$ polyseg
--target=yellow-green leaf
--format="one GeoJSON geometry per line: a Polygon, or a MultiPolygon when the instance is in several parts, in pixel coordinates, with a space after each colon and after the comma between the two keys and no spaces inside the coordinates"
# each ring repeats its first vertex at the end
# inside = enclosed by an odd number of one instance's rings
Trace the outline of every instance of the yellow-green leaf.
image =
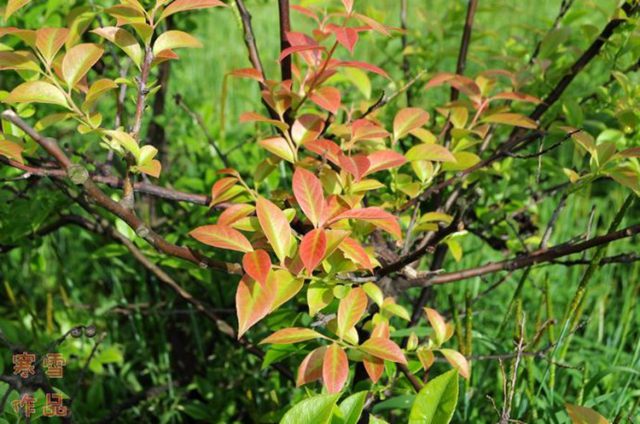
{"type": "Polygon", "coordinates": [[[101,57],[104,51],[103,48],[95,44],[89,43],[77,45],[68,50],[65,55],[62,62],[62,74],[68,87],[74,87],[101,57]]]}
{"type": "Polygon", "coordinates": [[[15,88],[4,100],[5,103],[41,103],[54,104],[69,108],[64,92],[52,84],[42,81],[34,81],[24,83],[15,88]]]}
{"type": "Polygon", "coordinates": [[[278,257],[283,264],[288,252],[292,237],[292,231],[288,221],[284,213],[274,204],[263,197],[259,197],[256,203],[256,211],[261,227],[277,257],[278,257]]]}
{"type": "Polygon", "coordinates": [[[410,149],[405,156],[407,160],[412,161],[424,160],[442,162],[456,162],[454,155],[449,150],[442,146],[437,144],[429,144],[423,143],[415,146],[410,149]]]}
{"type": "Polygon", "coordinates": [[[526,128],[532,129],[536,129],[538,126],[536,122],[529,118],[523,115],[515,113],[498,113],[488,116],[483,119],[483,122],[492,123],[502,124],[526,128]]]}
{"type": "Polygon", "coordinates": [[[198,48],[202,47],[201,42],[189,34],[182,31],[172,30],[161,34],[155,42],[153,48],[154,55],[155,55],[166,50],[172,50],[176,48],[198,48]]]}
{"type": "Polygon", "coordinates": [[[143,59],[143,52],[141,47],[135,37],[130,33],[124,29],[114,26],[109,27],[102,27],[91,31],[108,40],[119,47],[131,58],[139,69],[143,59]]]}
{"type": "Polygon", "coordinates": [[[592,409],[585,407],[577,405],[566,403],[565,406],[573,424],[609,424],[609,421],[604,417],[592,409]]]}
{"type": "Polygon", "coordinates": [[[6,6],[4,16],[4,20],[6,21],[17,11],[29,3],[32,0],[8,0],[8,2],[6,6]]]}

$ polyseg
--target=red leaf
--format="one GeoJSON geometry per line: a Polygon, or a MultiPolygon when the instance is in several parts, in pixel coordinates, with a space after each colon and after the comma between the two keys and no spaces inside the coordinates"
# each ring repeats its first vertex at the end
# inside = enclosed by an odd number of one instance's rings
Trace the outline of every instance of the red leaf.
{"type": "Polygon", "coordinates": [[[327,239],[324,230],[320,229],[316,229],[306,234],[303,238],[300,245],[299,252],[302,262],[310,275],[323,259],[325,255],[327,244],[327,239]]]}
{"type": "Polygon", "coordinates": [[[299,366],[296,382],[297,387],[320,379],[322,375],[324,356],[327,349],[327,346],[322,346],[315,349],[308,354],[299,366]]]}
{"type": "Polygon", "coordinates": [[[217,224],[198,227],[188,234],[202,243],[215,247],[243,252],[250,252],[254,250],[247,238],[240,232],[228,226],[217,224]]]}
{"type": "Polygon", "coordinates": [[[343,154],[339,157],[340,165],[343,169],[349,173],[354,176],[355,181],[360,181],[367,171],[370,165],[369,161],[366,156],[362,155],[349,156],[343,154]]]}
{"type": "MultiPolygon", "coordinates": [[[[226,177],[219,180],[212,186],[211,193],[211,201],[210,205],[212,206],[220,202],[220,198],[232,187],[235,185],[238,180],[234,177],[226,177]]],[[[228,200],[227,198],[223,200],[228,200]]]]}
{"type": "Polygon", "coordinates": [[[318,45],[301,45],[297,46],[291,46],[283,50],[282,51],[279,57],[279,61],[283,60],[290,55],[297,53],[312,51],[323,51],[326,49],[322,46],[318,45]]]}
{"type": "Polygon", "coordinates": [[[322,372],[323,382],[329,393],[337,393],[341,391],[348,377],[349,368],[348,367],[348,359],[346,353],[338,344],[335,343],[328,347],[324,355],[322,372]]]}
{"type": "Polygon", "coordinates": [[[325,139],[318,139],[306,143],[304,146],[307,149],[330,161],[336,165],[340,165],[339,160],[342,152],[339,146],[333,142],[325,139]]]}
{"type": "Polygon", "coordinates": [[[379,380],[382,375],[384,371],[384,360],[380,359],[373,356],[363,358],[363,364],[367,373],[373,382],[374,384],[379,380]]]}
{"type": "Polygon", "coordinates": [[[385,71],[378,67],[368,63],[359,61],[340,61],[337,66],[350,67],[361,69],[375,73],[384,77],[390,79],[389,75],[385,71]]]}
{"type": "Polygon", "coordinates": [[[390,329],[388,321],[381,320],[374,328],[371,334],[372,339],[373,338],[384,338],[389,339],[390,335],[390,329]]]}
{"type": "Polygon", "coordinates": [[[367,140],[375,140],[388,137],[389,133],[385,129],[378,125],[372,122],[365,119],[359,119],[352,123],[351,132],[351,138],[350,143],[352,144],[358,141],[367,140]]]}
{"type": "Polygon", "coordinates": [[[333,87],[325,86],[315,90],[310,96],[310,100],[317,104],[319,106],[336,115],[341,105],[341,95],[339,90],[333,87]]]}
{"type": "Polygon", "coordinates": [[[334,33],[339,44],[348,49],[352,54],[355,46],[358,40],[358,32],[356,29],[348,27],[343,27],[332,25],[327,27],[327,29],[334,33]]]}
{"type": "Polygon", "coordinates": [[[267,252],[263,250],[257,250],[246,253],[243,257],[242,264],[245,271],[250,277],[259,282],[261,286],[265,287],[272,265],[271,260],[267,252]]]}
{"type": "Polygon", "coordinates": [[[392,150],[381,150],[373,153],[367,156],[369,163],[369,167],[364,176],[383,170],[389,169],[401,166],[407,162],[407,159],[402,155],[392,150]]]}
{"type": "Polygon", "coordinates": [[[251,279],[247,275],[240,280],[236,294],[236,310],[238,322],[238,339],[251,327],[263,318],[270,312],[276,293],[272,286],[265,286],[264,288],[251,279]]]}
{"type": "Polygon", "coordinates": [[[373,266],[369,256],[359,242],[347,236],[343,241],[338,247],[345,255],[346,258],[349,259],[360,268],[365,269],[372,270],[373,266]]]}
{"type": "Polygon", "coordinates": [[[366,310],[368,302],[366,294],[362,288],[357,287],[351,289],[347,295],[340,301],[337,316],[337,321],[338,337],[343,338],[347,332],[357,324],[366,310]]]}
{"type": "Polygon", "coordinates": [[[295,171],[293,177],[293,191],[296,199],[302,210],[310,221],[316,228],[322,225],[323,212],[325,200],[323,195],[321,181],[312,173],[302,168],[298,167],[295,171]]]}
{"type": "Polygon", "coordinates": [[[230,72],[229,71],[229,75],[235,76],[237,77],[253,79],[264,83],[263,75],[256,69],[252,68],[244,68],[242,69],[237,69],[230,72]]]}
{"type": "Polygon", "coordinates": [[[387,338],[377,337],[372,337],[363,343],[359,348],[363,351],[378,358],[403,364],[407,363],[405,356],[399,346],[387,338]]]}
{"type": "Polygon", "coordinates": [[[407,135],[412,131],[425,125],[429,120],[429,114],[421,108],[406,108],[399,111],[395,116],[393,125],[394,139],[397,140],[407,135]]]}
{"type": "Polygon", "coordinates": [[[291,344],[325,337],[312,329],[292,327],[293,328],[286,328],[275,332],[260,342],[260,344],[291,344]]]}
{"type": "Polygon", "coordinates": [[[336,222],[342,219],[357,219],[366,221],[388,232],[399,239],[402,238],[401,229],[396,217],[380,208],[376,207],[367,207],[369,208],[354,209],[348,210],[331,219],[329,224],[336,222]]]}

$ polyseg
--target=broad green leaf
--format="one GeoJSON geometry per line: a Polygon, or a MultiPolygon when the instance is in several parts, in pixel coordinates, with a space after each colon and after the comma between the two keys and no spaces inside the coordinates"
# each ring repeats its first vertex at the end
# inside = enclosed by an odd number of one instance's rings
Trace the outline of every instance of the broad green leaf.
{"type": "Polygon", "coordinates": [[[289,271],[281,269],[270,272],[267,284],[277,288],[271,311],[276,309],[299,293],[303,286],[303,279],[295,278],[289,271]]]}
{"type": "Polygon", "coordinates": [[[383,305],[382,304],[384,299],[384,295],[382,291],[376,284],[371,282],[368,282],[363,285],[363,289],[368,296],[379,306],[383,305]]]}
{"type": "Polygon", "coordinates": [[[111,27],[102,27],[91,31],[115,44],[123,50],[133,61],[136,66],[140,68],[143,58],[143,50],[134,36],[126,30],[118,27],[113,26],[111,27]]]}
{"type": "Polygon", "coordinates": [[[458,374],[456,370],[451,370],[437,377],[430,381],[421,389],[416,398],[409,417],[409,424],[448,424],[451,420],[455,411],[458,397],[458,374]]]}
{"type": "Polygon", "coordinates": [[[430,324],[434,331],[435,340],[434,340],[437,345],[439,345],[444,342],[446,335],[446,323],[443,317],[434,309],[425,307],[424,311],[430,324]]]}
{"type": "Polygon", "coordinates": [[[333,290],[329,287],[323,283],[316,282],[312,282],[309,286],[307,293],[307,301],[309,309],[309,315],[314,316],[318,312],[326,307],[334,299],[333,290]]]}
{"type": "Polygon", "coordinates": [[[89,43],[76,45],[67,51],[62,61],[62,74],[67,85],[67,86],[71,88],[75,86],[101,57],[104,51],[103,48],[95,44],[89,43]]]}
{"type": "Polygon", "coordinates": [[[441,162],[456,162],[455,156],[446,148],[437,144],[430,144],[422,143],[411,148],[406,154],[407,161],[417,161],[421,160],[441,162]]]}
{"type": "Polygon", "coordinates": [[[279,424],[325,424],[329,422],[331,418],[333,409],[340,394],[329,394],[327,395],[318,395],[304,400],[295,405],[286,412],[279,424]]]}
{"type": "Polygon", "coordinates": [[[154,43],[153,50],[153,54],[156,55],[166,50],[172,50],[178,48],[198,48],[202,47],[202,43],[194,37],[187,33],[176,30],[171,30],[161,34],[154,43]]]}
{"type": "Polygon", "coordinates": [[[342,416],[341,418],[334,417],[332,424],[356,424],[360,418],[368,392],[366,391],[362,391],[351,395],[342,401],[339,406],[342,416]]]}
{"type": "Polygon", "coordinates": [[[45,103],[58,105],[69,108],[64,92],[52,84],[42,81],[34,81],[24,83],[15,88],[4,100],[5,103],[45,103]]]}

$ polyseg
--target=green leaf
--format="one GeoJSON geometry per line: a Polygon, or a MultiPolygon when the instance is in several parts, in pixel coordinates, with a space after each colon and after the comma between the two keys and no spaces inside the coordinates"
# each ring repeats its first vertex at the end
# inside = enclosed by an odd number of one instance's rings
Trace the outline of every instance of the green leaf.
{"type": "Polygon", "coordinates": [[[62,61],[62,73],[65,81],[70,88],[75,86],[101,57],[104,51],[103,48],[95,44],[89,43],[77,45],[68,50],[62,61]]]}
{"type": "Polygon", "coordinates": [[[160,35],[154,44],[153,49],[153,54],[156,55],[161,52],[167,50],[171,50],[177,48],[198,48],[202,47],[201,42],[189,34],[181,31],[174,30],[168,31],[160,35]]]}
{"type": "Polygon", "coordinates": [[[348,397],[340,403],[339,407],[342,415],[341,417],[335,416],[331,424],[356,424],[360,418],[368,392],[366,391],[361,391],[348,397]]]}
{"type": "Polygon", "coordinates": [[[41,81],[34,81],[24,83],[15,88],[4,100],[5,103],[43,103],[59,105],[65,107],[69,107],[64,93],[57,87],[49,83],[41,81]]]}
{"type": "Polygon", "coordinates": [[[295,405],[285,413],[279,424],[327,424],[331,418],[332,412],[340,393],[331,395],[318,395],[304,400],[295,405]]]}
{"type": "Polygon", "coordinates": [[[458,399],[458,373],[454,369],[435,378],[426,384],[424,388],[419,392],[410,413],[409,420],[409,424],[448,424],[452,419],[458,399]]]}

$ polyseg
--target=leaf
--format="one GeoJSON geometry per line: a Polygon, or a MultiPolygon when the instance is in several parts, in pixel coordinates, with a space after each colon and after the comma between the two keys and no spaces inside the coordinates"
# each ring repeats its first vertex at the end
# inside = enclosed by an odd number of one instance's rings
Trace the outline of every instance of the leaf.
{"type": "Polygon", "coordinates": [[[361,287],[356,287],[351,289],[347,295],[340,300],[337,316],[337,333],[340,338],[344,338],[345,334],[359,322],[366,310],[368,301],[365,291],[361,287]]]}
{"type": "Polygon", "coordinates": [[[240,232],[228,226],[216,224],[199,227],[191,231],[188,235],[203,243],[215,247],[243,252],[250,252],[254,250],[247,238],[240,232]]]}
{"type": "Polygon", "coordinates": [[[294,163],[294,154],[290,146],[285,138],[281,137],[273,137],[259,141],[260,145],[274,155],[289,162],[294,163]]]}
{"type": "Polygon", "coordinates": [[[454,155],[446,148],[437,144],[430,144],[422,143],[411,148],[406,154],[406,159],[410,161],[424,160],[442,162],[456,162],[454,155]]]}
{"type": "Polygon", "coordinates": [[[250,122],[261,122],[270,124],[275,126],[284,131],[288,130],[289,126],[285,123],[281,121],[273,119],[270,119],[258,113],[254,112],[243,112],[239,118],[239,122],[243,123],[250,122]]]}
{"type": "Polygon", "coordinates": [[[572,421],[572,424],[609,424],[609,421],[604,417],[592,409],[585,407],[566,403],[565,407],[572,421]]]}
{"type": "Polygon", "coordinates": [[[343,242],[339,244],[338,248],[344,253],[345,257],[353,262],[358,268],[371,270],[373,269],[373,265],[369,256],[365,250],[360,244],[359,242],[347,236],[343,241],[343,242]]]}
{"type": "Polygon", "coordinates": [[[536,129],[538,125],[535,121],[523,115],[515,113],[498,113],[484,117],[482,122],[502,124],[526,128],[532,129],[536,129]]]}
{"type": "Polygon", "coordinates": [[[395,216],[377,207],[367,207],[369,208],[352,209],[341,213],[330,220],[330,224],[343,219],[354,219],[366,221],[388,232],[396,238],[401,239],[402,237],[400,226],[395,216]]]}
{"type": "Polygon", "coordinates": [[[403,364],[407,363],[406,359],[400,347],[388,338],[378,337],[372,337],[359,346],[359,349],[375,357],[386,360],[403,364]]]}
{"type": "Polygon", "coordinates": [[[455,411],[458,397],[458,374],[456,370],[451,370],[435,378],[427,383],[420,391],[417,396],[411,409],[408,424],[422,424],[426,423],[435,424],[448,424],[451,420],[455,411]]]}
{"type": "Polygon", "coordinates": [[[182,31],[175,30],[171,30],[163,33],[158,37],[153,46],[153,54],[157,55],[161,52],[178,48],[202,48],[202,43],[194,37],[189,34],[182,31]]]}
{"type": "Polygon", "coordinates": [[[275,298],[275,291],[273,287],[269,285],[265,286],[264,288],[253,280],[245,276],[239,283],[236,294],[236,311],[238,322],[238,340],[250,328],[266,316],[272,309],[272,305],[275,298]]]}
{"type": "Polygon", "coordinates": [[[384,371],[384,360],[373,356],[363,358],[363,364],[366,371],[373,383],[377,383],[384,371]]]}
{"type": "Polygon", "coordinates": [[[304,147],[308,150],[315,153],[324,159],[325,158],[336,165],[340,165],[340,157],[342,154],[340,147],[335,143],[331,141],[324,139],[317,139],[306,143],[304,147]]]}
{"type": "Polygon", "coordinates": [[[291,243],[292,235],[292,231],[289,222],[283,212],[274,204],[263,197],[259,197],[256,203],[256,211],[260,225],[276,255],[279,259],[282,264],[289,253],[289,247],[291,243]]]}
{"type": "Polygon", "coordinates": [[[287,411],[281,420],[279,424],[327,424],[331,418],[335,404],[340,394],[329,395],[317,395],[300,402],[287,411]]]}
{"type": "Polygon", "coordinates": [[[294,278],[290,272],[286,270],[281,269],[270,272],[267,284],[269,286],[275,287],[276,294],[272,306],[272,311],[276,309],[299,293],[303,286],[303,279],[294,278]]]}
{"type": "Polygon", "coordinates": [[[245,253],[242,262],[243,268],[248,275],[264,287],[266,285],[270,270],[272,265],[270,257],[266,251],[260,249],[245,253]]]}
{"type": "Polygon", "coordinates": [[[296,119],[292,126],[291,133],[292,138],[296,145],[300,146],[317,139],[324,128],[324,121],[322,117],[314,114],[305,114],[296,119]]]}
{"type": "Polygon", "coordinates": [[[353,11],[354,0],[342,0],[342,2],[347,12],[350,13],[353,11]]]}
{"type": "Polygon", "coordinates": [[[73,88],[86,74],[102,56],[104,52],[103,48],[95,44],[89,43],[76,45],[67,51],[62,61],[61,69],[64,80],[69,88],[73,88]]]}
{"type": "Polygon", "coordinates": [[[424,370],[426,371],[432,366],[435,361],[435,356],[432,351],[424,347],[419,347],[416,353],[419,360],[424,370]]]}
{"type": "Polygon", "coordinates": [[[383,170],[394,168],[401,166],[407,162],[407,159],[402,155],[392,150],[381,150],[368,155],[367,158],[369,162],[369,167],[363,176],[365,176],[383,170]]]}
{"type": "Polygon", "coordinates": [[[394,140],[399,140],[414,130],[422,127],[428,123],[429,119],[429,114],[421,108],[404,108],[397,113],[394,119],[393,126],[393,136],[394,140]]]}
{"type": "Polygon", "coordinates": [[[535,104],[541,103],[541,99],[524,93],[514,92],[502,92],[491,97],[491,100],[506,100],[527,102],[535,104]]]}
{"type": "Polygon", "coordinates": [[[29,3],[32,0],[8,0],[4,13],[4,18],[5,22],[17,11],[29,3]]]}
{"type": "MultiPolygon", "coordinates": [[[[137,165],[136,168],[138,171],[146,174],[156,178],[160,176],[162,168],[161,162],[155,159],[143,164],[137,165]]],[[[148,146],[143,146],[146,147],[148,146]]]]}
{"type": "Polygon", "coordinates": [[[41,28],[36,31],[36,46],[39,52],[41,53],[47,64],[51,64],[56,55],[64,44],[70,31],[65,28],[41,28]]]}
{"type": "Polygon", "coordinates": [[[331,303],[334,298],[333,291],[331,287],[329,287],[323,283],[313,282],[309,286],[307,293],[307,301],[309,309],[309,315],[313,317],[317,313],[331,303]]]}
{"type": "Polygon", "coordinates": [[[366,156],[362,155],[346,156],[348,155],[342,154],[339,157],[339,161],[340,165],[344,170],[353,175],[356,182],[361,180],[364,176],[370,166],[369,161],[366,156]]]}
{"type": "Polygon", "coordinates": [[[322,367],[327,346],[321,346],[311,351],[304,359],[301,363],[298,369],[296,381],[296,386],[298,387],[320,379],[322,376],[322,367]]]}
{"type": "Polygon", "coordinates": [[[362,287],[365,292],[378,306],[382,305],[384,299],[384,295],[382,291],[375,283],[371,282],[366,282],[362,287]]]}
{"type": "Polygon", "coordinates": [[[327,238],[323,229],[315,229],[304,236],[300,244],[299,253],[301,259],[309,275],[311,275],[315,269],[325,257],[327,245],[327,238]]]}
{"type": "Polygon", "coordinates": [[[424,311],[430,324],[434,331],[435,341],[438,346],[445,340],[446,334],[446,323],[443,317],[434,309],[425,307],[424,311]]]}
{"type": "Polygon", "coordinates": [[[13,52],[3,51],[0,54],[0,70],[26,70],[38,72],[40,71],[40,67],[35,56],[31,52],[23,51],[17,51],[13,52]]]}
{"type": "Polygon", "coordinates": [[[351,395],[342,401],[339,406],[340,410],[342,414],[342,419],[338,422],[341,424],[357,424],[360,417],[362,413],[367,396],[368,392],[366,391],[362,391],[351,395]]]}
{"type": "Polygon", "coordinates": [[[291,344],[325,337],[312,329],[292,327],[293,328],[286,328],[275,332],[260,342],[259,344],[291,344]]]}
{"type": "Polygon", "coordinates": [[[119,47],[131,58],[138,68],[140,68],[143,58],[143,52],[141,47],[135,37],[130,33],[124,29],[112,26],[110,27],[102,27],[91,31],[113,43],[119,47]]]}
{"type": "Polygon", "coordinates": [[[237,183],[238,179],[234,177],[226,177],[222,178],[214,183],[211,190],[211,199],[210,206],[213,206],[222,202],[226,200],[229,200],[229,196],[226,196],[226,193],[237,183]]]}
{"type": "Polygon", "coordinates": [[[339,61],[338,66],[358,68],[364,70],[375,73],[384,77],[390,79],[389,75],[385,71],[378,67],[374,65],[365,62],[357,61],[339,61]]]}
{"type": "Polygon", "coordinates": [[[341,95],[339,90],[333,87],[324,86],[318,89],[314,90],[309,99],[321,107],[334,114],[337,114],[341,105],[341,95]]]}
{"type": "Polygon", "coordinates": [[[440,351],[446,359],[460,374],[464,378],[469,380],[470,374],[470,365],[466,358],[459,352],[455,350],[449,349],[441,349],[440,351]]]}
{"type": "Polygon", "coordinates": [[[231,225],[236,222],[240,219],[248,216],[255,211],[255,207],[251,205],[247,204],[235,204],[230,206],[223,211],[218,219],[217,223],[223,225],[231,225]]]}
{"type": "Polygon", "coordinates": [[[158,23],[159,22],[171,15],[181,12],[185,11],[201,9],[213,7],[226,7],[226,4],[219,0],[176,0],[168,6],[163,11],[158,19],[158,23]]]}
{"type": "Polygon", "coordinates": [[[118,86],[113,80],[107,79],[101,79],[96,81],[90,86],[89,90],[86,95],[85,100],[82,106],[83,110],[90,110],[100,97],[109,91],[117,88],[118,86]]]}
{"type": "Polygon", "coordinates": [[[344,386],[348,377],[349,369],[347,356],[345,352],[337,343],[334,343],[327,348],[324,356],[322,374],[323,382],[329,393],[332,394],[340,392],[344,386]]]}
{"type": "Polygon", "coordinates": [[[55,86],[49,83],[42,81],[34,81],[30,82],[25,82],[14,89],[4,100],[5,103],[43,103],[59,105],[64,107],[69,108],[64,92],[63,92],[55,86]]]}
{"type": "Polygon", "coordinates": [[[22,156],[22,153],[24,149],[21,145],[10,141],[4,140],[0,140],[0,155],[4,156],[21,164],[24,164],[24,160],[22,156]]]}
{"type": "Polygon", "coordinates": [[[322,226],[323,212],[325,201],[322,190],[322,186],[320,180],[311,172],[297,166],[293,176],[293,191],[297,202],[302,210],[310,221],[316,228],[322,226]]]}

